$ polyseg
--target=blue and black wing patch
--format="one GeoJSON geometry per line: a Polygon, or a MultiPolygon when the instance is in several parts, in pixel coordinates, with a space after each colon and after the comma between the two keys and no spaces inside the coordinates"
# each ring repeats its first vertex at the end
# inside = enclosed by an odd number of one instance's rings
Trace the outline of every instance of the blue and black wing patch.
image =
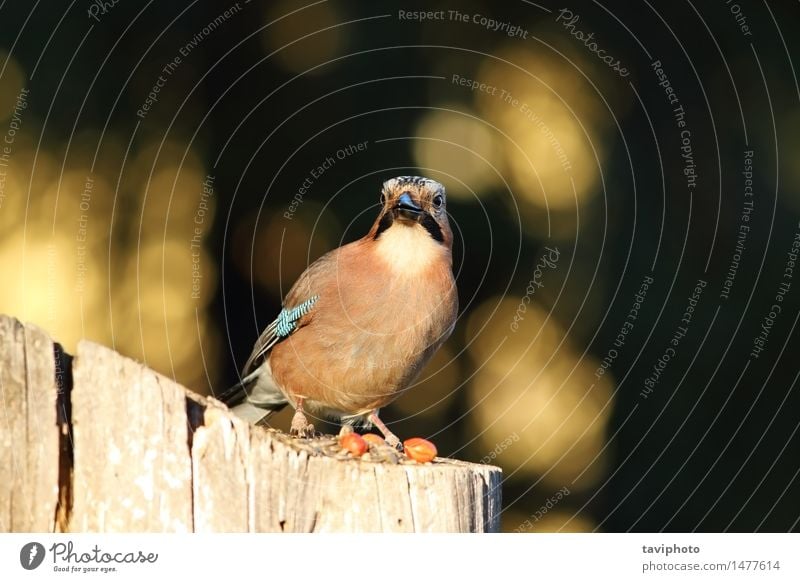
{"type": "Polygon", "coordinates": [[[276,319],[267,327],[258,339],[250,356],[244,367],[243,372],[246,375],[252,371],[254,364],[260,360],[273,346],[293,333],[297,328],[299,320],[311,311],[320,296],[316,295],[292,308],[283,308],[276,319]]]}
{"type": "Polygon", "coordinates": [[[316,295],[297,306],[288,310],[284,308],[279,314],[277,318],[270,327],[275,326],[275,335],[279,340],[289,336],[296,328],[298,321],[310,311],[318,299],[319,295],[316,295]]]}

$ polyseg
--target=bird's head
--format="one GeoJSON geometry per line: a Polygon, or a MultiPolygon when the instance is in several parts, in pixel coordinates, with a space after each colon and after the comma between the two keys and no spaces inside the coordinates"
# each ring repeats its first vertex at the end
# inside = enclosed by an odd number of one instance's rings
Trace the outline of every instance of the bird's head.
{"type": "Polygon", "coordinates": [[[435,243],[450,249],[452,245],[452,234],[447,217],[445,188],[442,184],[427,178],[415,176],[400,176],[384,182],[381,195],[382,210],[370,234],[374,240],[380,239],[389,231],[406,234],[417,233],[421,236],[429,236],[435,243]],[[405,231],[400,229],[413,229],[413,231],[405,231]]]}

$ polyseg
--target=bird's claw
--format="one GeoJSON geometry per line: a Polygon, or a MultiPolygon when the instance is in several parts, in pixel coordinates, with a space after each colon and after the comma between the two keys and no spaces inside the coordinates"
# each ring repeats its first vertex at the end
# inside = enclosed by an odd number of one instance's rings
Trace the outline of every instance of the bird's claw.
{"type": "Polygon", "coordinates": [[[402,446],[399,438],[390,432],[385,438],[385,442],[391,447],[396,450],[402,451],[402,446]]]}
{"type": "Polygon", "coordinates": [[[302,411],[297,410],[292,419],[290,430],[290,435],[300,438],[313,438],[315,434],[315,430],[313,424],[309,423],[302,411]]]}
{"type": "Polygon", "coordinates": [[[375,425],[383,435],[386,443],[394,449],[402,451],[402,446],[399,438],[391,432],[385,424],[379,418],[376,410],[371,413],[368,417],[369,422],[375,425]]]}
{"type": "Polygon", "coordinates": [[[304,426],[300,427],[292,427],[290,430],[290,435],[299,438],[313,438],[316,433],[315,428],[313,424],[308,423],[304,426]]]}

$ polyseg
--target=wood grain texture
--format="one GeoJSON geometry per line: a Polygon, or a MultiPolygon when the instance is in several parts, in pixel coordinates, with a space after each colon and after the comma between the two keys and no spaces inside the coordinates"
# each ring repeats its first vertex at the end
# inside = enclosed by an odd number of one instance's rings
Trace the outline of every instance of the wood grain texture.
{"type": "Polygon", "coordinates": [[[256,428],[251,431],[250,491],[251,532],[490,532],[499,530],[501,472],[498,468],[446,459],[423,465],[379,463],[312,455],[291,445],[271,432],[256,428]]]}
{"type": "Polygon", "coordinates": [[[343,454],[333,438],[334,454],[320,444],[325,440],[299,441],[278,432],[248,425],[214,399],[201,397],[139,363],[97,344],[80,342],[75,359],[54,359],[53,342],[40,330],[0,314],[0,531],[143,532],[482,532],[499,530],[501,469],[443,458],[424,465],[336,457],[343,454]],[[57,374],[71,387],[58,399],[57,374]],[[57,412],[64,407],[64,430],[59,429],[57,412]],[[66,411],[71,404],[71,426],[66,411]]]}
{"type": "Polygon", "coordinates": [[[70,531],[115,532],[176,532],[192,530],[192,470],[189,452],[185,388],[136,362],[102,346],[83,341],[79,343],[73,365],[72,409],[74,448],[73,512],[70,521],[70,531]]]}
{"type": "Polygon", "coordinates": [[[194,434],[192,449],[194,505],[194,527],[196,532],[245,532],[249,531],[248,516],[249,428],[244,422],[232,417],[222,410],[222,406],[211,405],[204,413],[204,426],[198,427],[194,434]]]}
{"type": "Polygon", "coordinates": [[[54,530],[56,508],[58,501],[59,431],[56,419],[56,404],[57,392],[53,343],[43,331],[32,325],[24,325],[15,319],[0,314],[0,532],[49,532],[54,530]]]}

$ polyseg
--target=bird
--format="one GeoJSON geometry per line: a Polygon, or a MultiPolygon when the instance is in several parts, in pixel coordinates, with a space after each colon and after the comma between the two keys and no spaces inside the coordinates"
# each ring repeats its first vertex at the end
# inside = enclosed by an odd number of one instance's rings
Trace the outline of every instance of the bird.
{"type": "Polygon", "coordinates": [[[220,397],[237,415],[254,424],[262,424],[271,414],[291,405],[294,409],[290,433],[301,438],[315,435],[306,413],[340,422],[344,431],[355,425],[378,427],[388,445],[399,448],[400,441],[379,418],[379,411],[410,387],[425,365],[453,332],[458,314],[458,295],[452,265],[453,234],[448,221],[445,186],[434,180],[418,176],[400,176],[385,181],[380,192],[381,209],[369,232],[361,238],[330,251],[309,265],[285,295],[280,312],[258,338],[244,366],[239,382],[220,397]]]}

